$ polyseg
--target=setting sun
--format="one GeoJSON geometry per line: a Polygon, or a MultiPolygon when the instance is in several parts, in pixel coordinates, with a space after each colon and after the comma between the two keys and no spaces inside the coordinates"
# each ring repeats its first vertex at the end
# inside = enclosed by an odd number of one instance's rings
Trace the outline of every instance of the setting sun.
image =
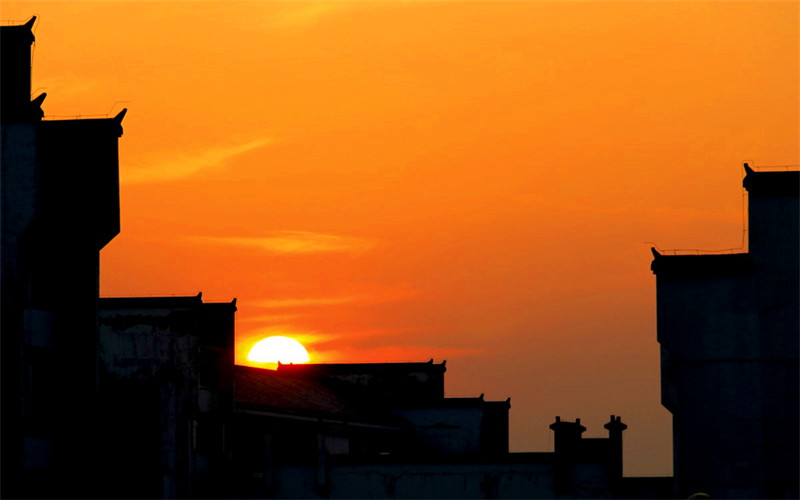
{"type": "Polygon", "coordinates": [[[260,363],[307,363],[310,359],[307,351],[302,344],[295,340],[284,336],[270,336],[256,343],[249,352],[247,360],[260,363]]]}

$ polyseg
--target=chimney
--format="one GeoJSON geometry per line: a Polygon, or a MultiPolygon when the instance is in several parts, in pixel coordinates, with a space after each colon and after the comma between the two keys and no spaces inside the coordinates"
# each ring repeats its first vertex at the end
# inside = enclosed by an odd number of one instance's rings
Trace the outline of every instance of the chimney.
{"type": "Polygon", "coordinates": [[[580,418],[576,419],[575,422],[562,421],[560,416],[556,416],[555,422],[549,426],[554,432],[554,446],[556,455],[569,454],[574,454],[578,447],[582,438],[582,434],[587,429],[580,424],[580,418]]]}
{"type": "Polygon", "coordinates": [[[620,416],[610,415],[610,421],[603,426],[608,430],[609,438],[609,448],[608,464],[610,476],[615,479],[622,478],[623,467],[622,432],[628,428],[626,424],[622,423],[620,416]]]}

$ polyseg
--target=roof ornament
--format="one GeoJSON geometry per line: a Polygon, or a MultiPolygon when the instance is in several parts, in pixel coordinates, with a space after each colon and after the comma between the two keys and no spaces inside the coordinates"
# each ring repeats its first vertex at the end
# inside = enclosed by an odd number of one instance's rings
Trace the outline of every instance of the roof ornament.
{"type": "Polygon", "coordinates": [[[127,112],[127,108],[123,108],[122,111],[115,116],[114,119],[120,125],[127,112]]]}
{"type": "Polygon", "coordinates": [[[43,102],[47,96],[47,93],[42,93],[31,101],[32,104],[36,106],[41,106],[43,102]]]}

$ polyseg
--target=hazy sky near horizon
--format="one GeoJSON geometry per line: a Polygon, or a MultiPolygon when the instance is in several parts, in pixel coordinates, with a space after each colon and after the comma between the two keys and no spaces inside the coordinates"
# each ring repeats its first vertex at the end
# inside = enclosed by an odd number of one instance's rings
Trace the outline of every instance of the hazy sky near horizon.
{"type": "Polygon", "coordinates": [[[609,414],[619,414],[629,426],[625,436],[625,474],[671,474],[670,416],[659,403],[659,355],[655,325],[655,285],[649,248],[718,250],[743,247],[743,160],[757,166],[800,165],[800,2],[550,1],[326,1],[18,2],[2,0],[1,19],[23,22],[36,14],[33,93],[48,92],[43,107],[49,118],[112,114],[128,107],[120,149],[122,233],[101,252],[101,295],[203,295],[207,301],[237,300],[237,361],[244,363],[247,349],[266,335],[282,334],[304,342],[315,362],[447,361],[447,396],[511,397],[512,451],[552,450],[548,426],[557,415],[587,423],[587,436],[601,436],[609,414]]]}

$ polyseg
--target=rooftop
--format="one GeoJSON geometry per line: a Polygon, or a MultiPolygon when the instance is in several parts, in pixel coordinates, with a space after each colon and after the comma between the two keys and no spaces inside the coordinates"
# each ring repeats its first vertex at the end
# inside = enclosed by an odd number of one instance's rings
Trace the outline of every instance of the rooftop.
{"type": "Polygon", "coordinates": [[[750,194],[774,196],[796,196],[800,195],[800,171],[795,170],[779,171],[757,171],[753,169],[746,163],[744,165],[746,175],[743,181],[743,186],[750,194]]]}
{"type": "Polygon", "coordinates": [[[725,254],[671,255],[663,255],[654,248],[650,248],[655,258],[651,264],[651,269],[655,275],[677,277],[706,277],[740,275],[748,274],[753,268],[752,258],[748,253],[725,254]]]}
{"type": "Polygon", "coordinates": [[[321,414],[353,417],[359,413],[354,405],[318,381],[301,378],[281,376],[273,370],[237,365],[235,369],[235,399],[238,404],[258,406],[264,409],[270,408],[296,414],[316,415],[321,414]]]}
{"type": "Polygon", "coordinates": [[[203,305],[226,305],[235,307],[236,303],[236,298],[230,302],[216,303],[203,303],[201,291],[196,296],[154,296],[132,297],[106,297],[100,298],[99,304],[101,309],[109,310],[118,309],[164,309],[191,308],[203,305]]]}
{"type": "Polygon", "coordinates": [[[296,374],[305,376],[318,375],[338,375],[365,372],[378,374],[395,373],[403,373],[411,370],[418,371],[428,371],[444,373],[446,369],[444,360],[441,364],[435,364],[431,358],[428,362],[382,363],[308,363],[293,365],[295,364],[278,364],[278,371],[285,374],[296,374]]]}

